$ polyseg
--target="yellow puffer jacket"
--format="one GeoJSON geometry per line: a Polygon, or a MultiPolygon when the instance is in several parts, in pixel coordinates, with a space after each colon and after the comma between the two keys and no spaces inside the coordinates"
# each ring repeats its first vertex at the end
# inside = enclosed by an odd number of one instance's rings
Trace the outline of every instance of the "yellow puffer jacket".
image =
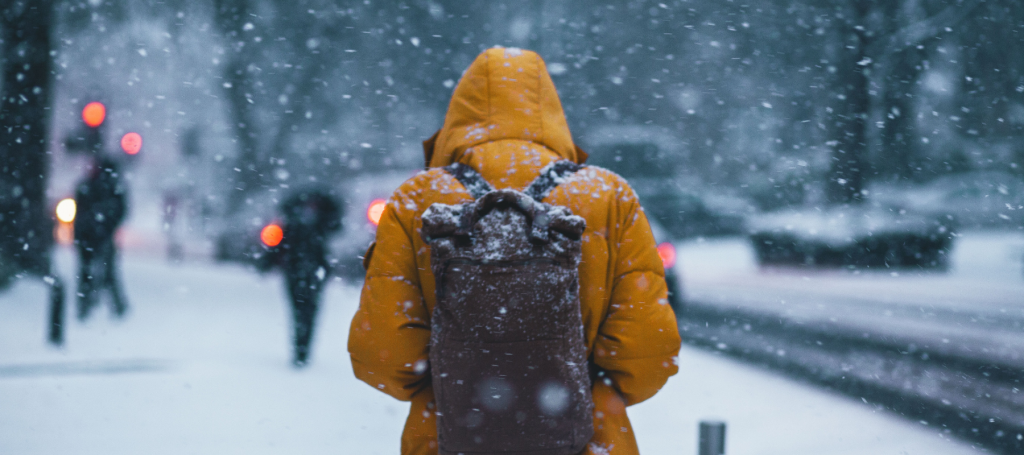
{"type": "MultiPolygon", "coordinates": [[[[456,161],[471,166],[496,188],[524,189],[549,162],[565,159],[581,163],[587,156],[573,144],[558,96],[541,58],[531,51],[496,48],[483,52],[467,70],[455,90],[442,130],[424,145],[429,169],[403,183],[390,199],[379,224],[375,245],[367,254],[368,271],[358,311],[351,324],[349,348],[356,377],[399,400],[413,401],[402,438],[401,454],[437,454],[437,432],[428,362],[430,320],[435,304],[435,280],[430,268],[430,252],[419,234],[422,212],[433,203],[456,204],[472,200],[460,183],[440,168],[456,161]]],[[[579,267],[581,307],[589,360],[602,374],[593,386],[595,435],[585,454],[634,454],[639,453],[625,407],[652,397],[677,370],[675,357],[681,344],[673,312],[668,305],[663,271],[649,224],[634,192],[619,175],[590,165],[550,193],[545,202],[566,207],[586,219],[582,262],[579,267]]]]}

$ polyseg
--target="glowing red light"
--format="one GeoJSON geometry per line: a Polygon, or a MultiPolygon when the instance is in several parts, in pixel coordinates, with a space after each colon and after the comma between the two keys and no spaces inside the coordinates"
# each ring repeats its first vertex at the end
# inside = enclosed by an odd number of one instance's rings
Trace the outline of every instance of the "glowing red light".
{"type": "Polygon", "coordinates": [[[283,231],[281,227],[275,224],[269,224],[262,229],[260,236],[262,242],[269,247],[274,247],[280,244],[283,238],[283,231]]]}
{"type": "Polygon", "coordinates": [[[106,108],[101,102],[89,102],[84,108],[82,112],[82,118],[85,124],[90,127],[95,128],[99,126],[104,122],[106,114],[106,108]]]}
{"type": "Polygon", "coordinates": [[[387,204],[387,201],[383,199],[376,199],[371,202],[367,211],[367,216],[368,220],[376,226],[379,225],[380,220],[387,204]]]}
{"type": "Polygon", "coordinates": [[[675,246],[668,242],[665,242],[657,245],[657,252],[662,261],[664,268],[667,269],[673,267],[676,262],[676,251],[675,246]]]}
{"type": "Polygon", "coordinates": [[[138,133],[130,132],[122,136],[120,144],[124,152],[130,155],[135,155],[141,150],[142,144],[142,138],[138,133]]]}

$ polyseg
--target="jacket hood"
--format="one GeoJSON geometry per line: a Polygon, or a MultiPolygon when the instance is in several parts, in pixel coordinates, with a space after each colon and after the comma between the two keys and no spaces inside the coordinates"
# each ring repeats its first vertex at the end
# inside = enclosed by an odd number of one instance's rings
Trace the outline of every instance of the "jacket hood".
{"type": "Polygon", "coordinates": [[[586,154],[574,145],[557,92],[543,61],[534,51],[495,47],[482,52],[467,69],[455,89],[441,130],[423,144],[427,167],[442,167],[459,160],[467,149],[485,143],[508,139],[529,141],[543,146],[565,159],[580,163],[586,160],[586,154]]]}

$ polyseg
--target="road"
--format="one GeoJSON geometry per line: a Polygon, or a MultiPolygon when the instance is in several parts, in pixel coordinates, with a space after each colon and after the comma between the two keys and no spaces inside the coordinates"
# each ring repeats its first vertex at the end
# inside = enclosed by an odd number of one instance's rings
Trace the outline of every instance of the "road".
{"type": "Polygon", "coordinates": [[[690,304],[681,321],[682,336],[692,344],[709,348],[848,394],[882,403],[894,412],[925,421],[948,432],[1008,454],[1024,451],[1024,277],[1020,265],[1024,254],[1024,234],[974,231],[957,238],[949,272],[941,273],[906,270],[862,271],[793,268],[757,269],[745,241],[733,239],[689,243],[680,247],[690,304]]]}

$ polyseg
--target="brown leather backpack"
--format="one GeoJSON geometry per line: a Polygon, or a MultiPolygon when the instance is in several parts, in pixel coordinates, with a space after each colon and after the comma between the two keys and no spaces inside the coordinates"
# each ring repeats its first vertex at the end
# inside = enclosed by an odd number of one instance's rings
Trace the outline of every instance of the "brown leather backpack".
{"type": "Polygon", "coordinates": [[[436,279],[437,303],[433,313],[430,352],[432,382],[437,405],[439,454],[492,454],[573,455],[582,451],[593,436],[593,405],[580,306],[578,269],[585,221],[565,208],[539,202],[556,186],[581,167],[572,162],[561,161],[548,166],[525,191],[494,190],[474,169],[458,163],[444,169],[461,182],[476,201],[457,205],[434,204],[423,213],[421,234],[431,248],[431,267],[436,279]]]}

